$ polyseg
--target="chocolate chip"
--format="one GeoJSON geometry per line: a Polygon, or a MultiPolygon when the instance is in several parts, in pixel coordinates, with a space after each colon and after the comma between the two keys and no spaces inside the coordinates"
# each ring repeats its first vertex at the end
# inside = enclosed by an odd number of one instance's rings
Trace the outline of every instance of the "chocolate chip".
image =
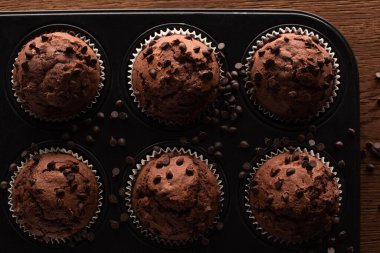
{"type": "Polygon", "coordinates": [[[261,50],[259,51],[258,52],[259,57],[260,57],[264,56],[265,52],[266,51],[261,50]]]}
{"type": "Polygon", "coordinates": [[[161,177],[162,176],[158,175],[153,179],[153,183],[156,185],[160,183],[161,181],[161,177]]]}
{"type": "Polygon", "coordinates": [[[135,161],[134,157],[130,156],[127,156],[125,159],[126,164],[130,166],[134,166],[135,165],[135,161]]]}
{"type": "Polygon", "coordinates": [[[265,201],[267,205],[268,204],[269,205],[273,203],[274,197],[272,194],[268,194],[265,201]]]}
{"type": "Polygon", "coordinates": [[[95,134],[99,134],[101,132],[101,128],[97,125],[96,125],[92,127],[92,132],[95,134]]]}
{"type": "Polygon", "coordinates": [[[155,79],[157,75],[157,71],[154,69],[150,69],[149,71],[149,75],[154,79],[155,79]]]}
{"type": "Polygon", "coordinates": [[[47,170],[55,170],[56,166],[55,168],[55,163],[56,162],[52,161],[48,163],[47,166],[47,170]]]}
{"type": "Polygon", "coordinates": [[[10,172],[15,172],[17,169],[17,164],[16,163],[12,163],[12,165],[11,163],[8,169],[10,172]]]}
{"type": "Polygon", "coordinates": [[[118,176],[119,176],[120,172],[120,168],[116,167],[112,169],[112,177],[114,178],[118,176]]]}
{"type": "Polygon", "coordinates": [[[169,156],[164,156],[162,160],[161,159],[163,166],[168,166],[170,164],[170,160],[169,156]]]}
{"type": "Polygon", "coordinates": [[[42,35],[41,37],[41,41],[44,42],[48,41],[48,37],[46,35],[42,35]]]}
{"type": "Polygon", "coordinates": [[[163,63],[163,68],[165,68],[171,65],[171,61],[167,59],[167,61],[166,59],[163,63]]]}
{"type": "Polygon", "coordinates": [[[239,143],[239,147],[242,149],[248,149],[250,146],[248,142],[244,140],[243,140],[239,143]]]}
{"type": "Polygon", "coordinates": [[[120,222],[127,222],[129,218],[129,217],[128,213],[124,212],[122,214],[121,212],[120,218],[120,222]]]}
{"type": "Polygon", "coordinates": [[[78,186],[78,184],[74,183],[70,185],[70,188],[71,192],[75,192],[77,190],[78,186]]]}
{"type": "Polygon", "coordinates": [[[239,174],[239,179],[245,179],[247,175],[247,172],[243,171],[240,171],[239,174]]]}
{"type": "Polygon", "coordinates": [[[215,227],[217,231],[221,231],[224,227],[224,223],[220,222],[217,222],[215,226],[215,227]]]}
{"type": "Polygon", "coordinates": [[[186,175],[191,176],[195,175],[194,174],[194,170],[193,167],[190,166],[186,168],[186,175]]]}
{"type": "Polygon", "coordinates": [[[284,202],[288,202],[289,198],[289,193],[285,192],[286,193],[283,193],[281,197],[284,202]]]}
{"type": "Polygon", "coordinates": [[[225,43],[222,42],[217,45],[218,50],[223,50],[225,47],[225,43]]]}
{"type": "Polygon", "coordinates": [[[327,64],[331,63],[332,59],[329,57],[325,57],[324,60],[326,65],[329,65],[327,64]]]}
{"type": "Polygon", "coordinates": [[[211,55],[209,50],[203,50],[202,53],[206,58],[209,58],[211,55]]]}
{"type": "Polygon", "coordinates": [[[126,139],[121,137],[121,139],[120,137],[117,141],[117,144],[121,147],[127,146],[126,145],[126,139]]]}
{"type": "Polygon", "coordinates": [[[295,91],[291,91],[288,93],[289,97],[292,97],[293,98],[297,96],[297,92],[295,91]]]}
{"type": "Polygon", "coordinates": [[[274,177],[282,170],[280,168],[276,167],[277,168],[272,168],[270,172],[270,176],[273,177],[274,177]]]}
{"type": "Polygon", "coordinates": [[[179,47],[179,48],[182,52],[186,52],[187,48],[186,44],[184,43],[180,43],[178,47],[179,47]]]}
{"type": "Polygon", "coordinates": [[[153,55],[150,55],[146,57],[147,62],[150,63],[153,61],[154,57],[153,55]]]}
{"type": "Polygon", "coordinates": [[[117,140],[112,136],[111,135],[109,143],[111,147],[116,147],[117,145],[117,140]]]}
{"type": "Polygon", "coordinates": [[[293,175],[295,173],[295,169],[293,168],[288,168],[286,171],[286,175],[289,176],[293,175]]]}
{"type": "Polygon", "coordinates": [[[305,135],[304,134],[300,134],[297,136],[297,140],[300,142],[304,142],[306,139],[305,135]]]}
{"type": "Polygon", "coordinates": [[[257,84],[259,84],[263,78],[263,76],[260,72],[256,72],[254,75],[254,79],[257,84]]]}
{"type": "Polygon", "coordinates": [[[6,181],[1,181],[0,184],[0,189],[4,189],[3,190],[8,188],[8,182],[6,181]]]}
{"type": "Polygon", "coordinates": [[[274,185],[275,185],[275,189],[277,190],[281,190],[282,186],[284,182],[284,180],[282,179],[278,179],[278,181],[276,181],[274,185]]]}
{"type": "Polygon", "coordinates": [[[119,99],[117,101],[116,99],[115,106],[116,108],[121,109],[125,106],[125,102],[123,100],[119,99]]]}
{"type": "Polygon", "coordinates": [[[143,54],[145,57],[152,54],[153,52],[153,48],[151,47],[147,47],[145,51],[144,50],[143,54]]]}
{"type": "Polygon", "coordinates": [[[36,46],[35,42],[31,42],[29,45],[29,48],[33,49],[33,48],[37,47],[36,46]]]}
{"type": "Polygon", "coordinates": [[[205,70],[206,71],[201,71],[200,74],[203,79],[207,80],[211,80],[213,76],[213,73],[211,71],[205,70]]]}
{"type": "Polygon", "coordinates": [[[284,39],[285,42],[289,42],[289,38],[285,36],[284,39]]]}
{"type": "Polygon", "coordinates": [[[311,147],[313,147],[317,144],[316,143],[314,139],[310,139],[308,142],[311,147]]]}
{"type": "Polygon", "coordinates": [[[316,146],[317,151],[322,151],[326,148],[325,147],[324,143],[318,143],[316,146]]]}
{"type": "Polygon", "coordinates": [[[335,147],[340,150],[342,149],[344,145],[342,141],[338,141],[336,142],[335,143],[335,147]]]}
{"type": "Polygon", "coordinates": [[[123,120],[128,119],[128,114],[125,112],[119,112],[118,118],[119,120],[123,120]]]}
{"type": "Polygon", "coordinates": [[[310,160],[307,167],[308,168],[312,169],[316,167],[316,161],[314,160],[310,160]]]}
{"type": "Polygon", "coordinates": [[[245,162],[245,164],[244,162],[242,166],[243,170],[248,171],[250,171],[252,167],[252,166],[249,162],[245,162]]]}
{"type": "Polygon", "coordinates": [[[218,151],[217,150],[214,154],[214,157],[219,160],[219,158],[220,160],[223,156],[222,152],[218,151]]]}
{"type": "Polygon", "coordinates": [[[164,42],[160,45],[160,49],[165,50],[169,47],[169,43],[168,42],[164,42]]]}
{"type": "Polygon", "coordinates": [[[83,46],[81,49],[81,53],[84,54],[87,52],[88,47],[87,46],[83,46]]]}
{"type": "Polygon", "coordinates": [[[340,231],[338,235],[339,239],[345,239],[347,236],[347,232],[345,230],[341,230],[343,231],[340,231]]]}
{"type": "Polygon", "coordinates": [[[113,230],[118,230],[120,227],[120,225],[118,221],[110,219],[109,221],[110,225],[113,230]]]}
{"type": "Polygon", "coordinates": [[[376,168],[374,164],[367,164],[366,167],[367,172],[369,173],[373,173],[373,172],[375,169],[376,168]]]}
{"type": "Polygon", "coordinates": [[[353,246],[349,246],[348,248],[347,246],[346,253],[354,253],[354,247],[353,246]]]}
{"type": "Polygon", "coordinates": [[[201,244],[204,246],[208,246],[210,242],[209,243],[209,239],[204,236],[202,236],[201,239],[201,244]]]}
{"type": "Polygon", "coordinates": [[[234,66],[236,70],[240,70],[245,66],[241,63],[239,62],[234,65],[234,66]]]}
{"type": "Polygon", "coordinates": [[[267,68],[273,67],[275,65],[275,61],[272,59],[267,59],[264,63],[264,67],[267,68]]]}
{"type": "Polygon", "coordinates": [[[30,52],[25,52],[25,55],[28,60],[32,59],[33,58],[33,54],[30,52]]]}
{"type": "Polygon", "coordinates": [[[91,135],[87,135],[85,138],[86,143],[89,144],[93,144],[95,141],[93,137],[91,135]]]}
{"type": "Polygon", "coordinates": [[[275,47],[271,48],[271,53],[277,55],[279,54],[280,50],[280,46],[276,45],[278,46],[273,46],[275,47]]]}
{"type": "MultiPolygon", "coordinates": [[[[251,190],[251,191],[254,195],[258,195],[259,194],[259,190],[258,185],[253,185],[255,186],[252,186],[250,190],[251,190]]],[[[245,171],[244,173],[246,174],[245,171]]]]}
{"type": "Polygon", "coordinates": [[[376,72],[375,74],[375,78],[378,80],[380,80],[380,72],[376,72]]]}
{"type": "Polygon", "coordinates": [[[29,68],[28,62],[23,62],[21,65],[22,69],[26,72],[30,69],[29,68]]]}
{"type": "Polygon", "coordinates": [[[197,46],[193,48],[193,50],[195,53],[199,53],[200,49],[200,48],[201,47],[197,46]]]}
{"type": "Polygon", "coordinates": [[[163,166],[163,165],[162,161],[157,161],[156,166],[157,169],[161,169],[163,166]]]}
{"type": "Polygon", "coordinates": [[[65,193],[64,189],[57,189],[56,192],[56,196],[60,198],[63,198],[65,194],[65,193]]]}
{"type": "Polygon", "coordinates": [[[173,175],[171,171],[168,171],[166,174],[166,178],[169,180],[173,178],[173,175]]]}
{"type": "Polygon", "coordinates": [[[179,157],[176,161],[176,165],[179,166],[183,165],[184,159],[183,157],[179,157]]]}
{"type": "Polygon", "coordinates": [[[114,194],[109,194],[108,199],[109,203],[112,204],[117,204],[118,203],[118,199],[116,195],[114,194]]]}
{"type": "Polygon", "coordinates": [[[105,116],[103,112],[98,112],[96,115],[96,119],[99,120],[104,120],[105,116]]]}
{"type": "Polygon", "coordinates": [[[112,111],[110,115],[110,118],[113,120],[117,119],[119,114],[118,111],[112,111]]]}
{"type": "Polygon", "coordinates": [[[68,46],[65,50],[65,54],[73,54],[75,52],[73,48],[74,47],[68,46]]]}
{"type": "Polygon", "coordinates": [[[286,165],[290,163],[291,161],[291,157],[286,156],[284,162],[286,165]]]}
{"type": "Polygon", "coordinates": [[[327,248],[327,253],[335,253],[335,248],[331,247],[327,248]]]}
{"type": "Polygon", "coordinates": [[[301,198],[304,196],[304,192],[303,189],[297,189],[296,192],[296,197],[300,199],[301,198]]]}

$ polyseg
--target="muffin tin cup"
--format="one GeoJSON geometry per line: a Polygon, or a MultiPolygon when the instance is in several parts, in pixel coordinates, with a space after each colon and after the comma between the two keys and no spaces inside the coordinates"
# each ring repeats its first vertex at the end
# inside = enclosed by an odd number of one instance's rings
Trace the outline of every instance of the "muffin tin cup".
{"type": "MultiPolygon", "coordinates": [[[[250,183],[259,169],[265,162],[279,154],[290,151],[286,148],[281,148],[283,149],[278,149],[274,152],[270,152],[270,154],[266,154],[264,158],[262,158],[252,167],[252,171],[247,178],[244,187],[244,204],[245,210],[251,223],[254,227],[256,232],[257,233],[271,242],[278,245],[284,246],[289,248],[301,246],[320,238],[318,236],[301,241],[297,242],[289,241],[278,238],[272,235],[268,232],[263,229],[257,221],[251,209],[249,202],[249,197],[250,183]]],[[[325,160],[325,157],[321,156],[319,153],[315,153],[314,150],[309,150],[305,148],[298,147],[294,150],[300,152],[305,152],[321,161],[334,175],[334,178],[338,186],[339,192],[339,207],[341,210],[342,204],[342,186],[340,183],[340,179],[337,175],[337,173],[334,169],[334,167],[330,166],[330,162],[325,160]]]]}
{"type": "MultiPolygon", "coordinates": [[[[207,109],[201,114],[197,118],[190,120],[186,122],[180,122],[170,121],[157,117],[144,108],[140,103],[134,92],[133,85],[132,75],[134,62],[142,50],[152,41],[170,34],[183,35],[191,35],[195,39],[203,43],[213,50],[219,65],[220,73],[220,81],[223,76],[224,78],[223,62],[220,55],[215,45],[213,45],[212,40],[206,34],[202,33],[200,29],[193,28],[185,25],[186,24],[174,24],[175,28],[169,27],[162,27],[153,32],[145,38],[133,52],[128,64],[127,73],[128,86],[127,88],[129,93],[132,98],[134,103],[140,111],[150,118],[156,121],[161,124],[168,126],[184,126],[195,122],[200,119],[202,115],[207,111],[207,109]]],[[[209,108],[211,108],[213,104],[209,104],[209,108]]]]}
{"type": "MultiPolygon", "coordinates": [[[[76,31],[71,30],[62,28],[63,29],[44,29],[35,35],[30,39],[33,39],[42,35],[45,33],[59,32],[63,32],[68,33],[82,40],[93,50],[97,57],[99,63],[100,69],[100,82],[98,86],[98,90],[94,98],[91,103],[87,105],[85,109],[78,113],[69,117],[65,118],[50,118],[38,115],[31,110],[25,105],[23,100],[19,97],[14,87],[13,72],[15,67],[14,63],[12,66],[11,77],[11,84],[12,88],[11,89],[15,98],[17,102],[26,113],[33,118],[47,122],[54,123],[60,123],[69,121],[79,117],[84,114],[95,105],[98,101],[100,96],[100,91],[104,88],[105,75],[105,71],[104,62],[100,53],[98,52],[100,51],[92,41],[84,35],[76,31]]],[[[17,60],[17,58],[22,49],[21,47],[14,61],[15,63],[17,60]]]]}
{"type": "Polygon", "coordinates": [[[97,181],[99,192],[98,203],[98,207],[96,212],[87,226],[77,233],[78,234],[86,229],[90,229],[99,217],[103,203],[103,195],[102,184],[99,176],[91,163],[80,155],[68,149],[55,147],[45,148],[35,152],[25,159],[25,161],[21,161],[19,166],[17,166],[17,169],[11,177],[11,179],[9,183],[10,187],[8,189],[9,194],[8,199],[9,210],[16,223],[25,234],[37,241],[43,242],[47,244],[56,245],[63,245],[67,243],[72,239],[71,237],[65,238],[42,238],[35,235],[19,222],[17,215],[14,214],[13,202],[12,199],[13,192],[12,190],[16,179],[18,175],[21,171],[24,165],[30,161],[36,155],[40,155],[54,152],[58,152],[67,154],[71,155],[83,163],[91,169],[95,176],[97,181]]]}
{"type": "Polygon", "coordinates": [[[251,48],[249,48],[248,55],[244,60],[246,61],[244,66],[247,74],[247,76],[244,80],[244,88],[245,92],[253,106],[259,110],[263,114],[270,118],[280,122],[300,124],[298,123],[307,123],[316,118],[318,118],[328,110],[334,102],[338,94],[340,83],[340,71],[339,67],[338,60],[335,56],[335,53],[323,37],[318,32],[310,31],[306,28],[293,26],[291,27],[285,26],[272,31],[267,33],[263,35],[255,42],[251,48]],[[333,60],[333,65],[336,72],[333,82],[334,84],[334,88],[332,94],[328,100],[318,111],[315,115],[311,115],[307,118],[303,118],[291,120],[282,118],[279,116],[271,112],[257,102],[254,95],[254,91],[247,84],[248,81],[252,81],[250,77],[250,64],[252,60],[253,56],[257,50],[261,48],[260,44],[265,45],[264,40],[269,39],[269,40],[275,36],[283,33],[291,33],[304,35],[311,36],[309,37],[315,36],[319,41],[321,46],[325,48],[333,60]]]}
{"type": "Polygon", "coordinates": [[[211,231],[216,224],[220,221],[223,212],[224,206],[224,182],[222,182],[221,177],[217,172],[216,165],[212,163],[206,158],[202,154],[200,155],[195,151],[182,147],[167,147],[165,148],[161,148],[157,151],[155,150],[150,154],[146,155],[135,167],[132,172],[127,183],[125,197],[127,210],[129,214],[131,220],[134,226],[139,230],[141,234],[148,238],[152,241],[166,247],[175,249],[175,248],[191,246],[205,234],[211,231]],[[140,221],[137,217],[133,209],[131,200],[133,188],[138,174],[144,165],[148,163],[151,159],[156,157],[156,155],[164,154],[165,153],[174,152],[182,154],[186,154],[195,157],[205,163],[216,178],[219,189],[219,203],[220,201],[219,211],[214,220],[212,224],[205,232],[189,240],[182,241],[178,240],[171,240],[163,239],[152,233],[143,227],[140,221]]]}

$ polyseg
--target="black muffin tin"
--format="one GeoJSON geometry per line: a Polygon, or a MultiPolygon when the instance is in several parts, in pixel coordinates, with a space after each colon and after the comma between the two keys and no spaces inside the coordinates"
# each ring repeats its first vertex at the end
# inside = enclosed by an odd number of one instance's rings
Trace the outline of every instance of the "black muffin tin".
{"type": "MultiPolygon", "coordinates": [[[[20,154],[33,143],[38,143],[40,148],[54,146],[66,147],[66,143],[60,140],[63,133],[70,130],[73,124],[81,126],[73,139],[77,144],[72,149],[90,160],[99,171],[103,185],[105,199],[100,217],[91,230],[97,236],[93,242],[81,242],[71,249],[68,245],[51,246],[36,242],[21,231],[10,216],[7,191],[1,189],[0,236],[1,252],[7,253],[12,252],[165,252],[172,249],[181,252],[243,252],[248,250],[262,253],[293,252],[327,252],[327,237],[301,246],[309,250],[303,251],[298,247],[274,243],[255,232],[247,217],[244,206],[244,182],[238,176],[244,161],[258,161],[254,147],[264,146],[264,138],[279,138],[285,136],[295,141],[299,133],[307,131],[310,124],[317,125],[317,141],[325,143],[326,149],[321,153],[337,168],[337,161],[344,159],[346,163],[345,169],[336,169],[342,185],[343,197],[339,223],[329,235],[335,237],[344,229],[347,233],[347,238],[337,239],[335,246],[337,252],[344,252],[351,244],[359,253],[359,160],[359,85],[357,68],[353,54],[347,42],[335,27],[315,15],[297,11],[259,10],[170,10],[106,11],[68,11],[0,13],[1,78],[0,103],[0,180],[9,180],[12,174],[8,170],[9,164],[20,161],[20,154]],[[196,122],[184,127],[169,127],[145,117],[135,106],[127,90],[127,65],[135,46],[141,39],[141,35],[154,27],[173,23],[182,23],[201,29],[213,40],[227,45],[223,51],[226,57],[225,70],[232,70],[235,63],[243,60],[248,45],[266,31],[277,30],[279,26],[297,26],[315,31],[323,36],[332,48],[340,65],[340,89],[333,105],[325,114],[307,124],[287,124],[275,121],[261,114],[252,107],[241,89],[237,93],[237,98],[244,111],[234,124],[238,129],[235,134],[222,134],[218,126],[211,126],[196,122]],[[151,152],[154,145],[167,146],[184,146],[178,142],[181,136],[192,137],[201,131],[209,133],[207,139],[199,145],[186,144],[185,147],[207,154],[206,147],[217,141],[223,141],[223,158],[217,161],[225,186],[226,200],[221,220],[224,224],[224,230],[207,235],[210,241],[208,247],[197,244],[174,249],[154,243],[140,234],[130,222],[121,225],[117,231],[110,228],[109,219],[118,219],[121,212],[126,211],[125,201],[119,198],[119,204],[107,204],[108,193],[116,193],[120,187],[125,187],[127,178],[132,172],[132,167],[125,164],[125,156],[130,155],[136,157],[137,161],[145,154],[151,152]],[[24,113],[16,102],[10,88],[12,64],[22,44],[39,32],[53,29],[71,29],[89,36],[94,41],[104,60],[106,78],[99,102],[82,117],[66,123],[48,123],[37,120],[24,113]],[[102,131],[92,146],[85,142],[85,136],[90,133],[91,126],[83,126],[82,121],[95,115],[99,111],[105,112],[106,119],[100,124],[102,131]],[[130,118],[125,121],[111,121],[108,114],[116,108],[114,104],[117,99],[127,100],[126,109],[130,118]],[[109,147],[110,136],[125,137],[127,141],[126,147],[109,147]],[[239,142],[245,138],[252,146],[247,150],[239,150],[239,142]],[[122,175],[114,180],[111,170],[115,167],[122,168],[122,175]],[[344,148],[338,151],[334,145],[337,140],[344,141],[344,148]],[[349,138],[347,134],[348,127],[356,129],[356,136],[349,138]]],[[[296,141],[291,143],[296,146],[304,146],[296,141]]],[[[266,152],[276,149],[272,146],[266,152]]]]}

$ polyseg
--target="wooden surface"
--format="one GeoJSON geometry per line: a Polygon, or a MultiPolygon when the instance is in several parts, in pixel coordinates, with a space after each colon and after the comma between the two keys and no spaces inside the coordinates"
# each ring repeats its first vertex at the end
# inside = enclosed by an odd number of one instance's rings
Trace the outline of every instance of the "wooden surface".
{"type": "MultiPolygon", "coordinates": [[[[297,9],[312,12],[326,19],[338,28],[348,40],[355,54],[359,66],[361,90],[361,139],[362,147],[367,140],[380,141],[380,107],[376,105],[376,101],[380,96],[380,81],[376,81],[374,77],[376,72],[380,71],[380,0],[355,1],[357,0],[345,1],[341,0],[329,1],[322,0],[318,1],[302,0],[293,1],[273,0],[262,1],[220,0],[216,1],[208,0],[165,1],[145,0],[121,1],[90,1],[86,0],[66,1],[34,0],[23,1],[13,0],[11,1],[0,1],[0,11],[7,11],[15,10],[80,9],[119,8],[267,8],[276,8],[297,9]]],[[[361,175],[361,253],[380,253],[380,211],[378,207],[380,203],[380,160],[368,158],[362,162],[361,175]],[[365,169],[365,165],[370,162],[376,165],[377,169],[373,175],[369,176],[365,169]]]]}

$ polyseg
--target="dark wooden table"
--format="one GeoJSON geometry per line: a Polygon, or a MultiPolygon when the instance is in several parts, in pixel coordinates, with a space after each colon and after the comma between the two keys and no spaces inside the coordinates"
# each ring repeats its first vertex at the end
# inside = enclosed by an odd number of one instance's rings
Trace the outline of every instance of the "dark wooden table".
{"type": "MultiPolygon", "coordinates": [[[[0,11],[31,10],[91,9],[122,8],[244,8],[257,9],[261,8],[272,9],[297,9],[312,12],[326,19],[338,28],[348,40],[354,52],[359,66],[361,91],[361,143],[363,147],[367,140],[380,141],[380,107],[376,105],[376,101],[380,96],[380,81],[375,81],[375,73],[380,71],[380,0],[368,0],[364,1],[348,0],[322,1],[300,0],[293,1],[275,0],[258,1],[226,0],[188,0],[184,1],[172,0],[165,1],[155,0],[113,1],[89,1],[85,0],[65,1],[37,0],[20,0],[0,1],[0,11]]],[[[361,164],[361,253],[380,253],[380,161],[369,157],[361,164]],[[367,163],[374,163],[378,169],[370,176],[365,169],[367,163]]]]}

